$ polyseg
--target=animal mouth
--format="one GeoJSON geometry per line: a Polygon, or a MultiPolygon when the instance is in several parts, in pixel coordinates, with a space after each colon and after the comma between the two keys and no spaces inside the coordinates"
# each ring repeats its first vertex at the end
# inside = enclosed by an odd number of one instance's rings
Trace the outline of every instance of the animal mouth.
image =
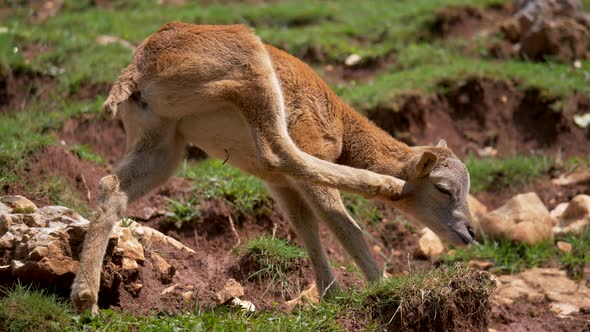
{"type": "Polygon", "coordinates": [[[469,227],[468,229],[468,233],[470,234],[464,234],[463,232],[455,231],[454,229],[455,235],[456,233],[459,237],[466,245],[475,242],[475,237],[473,232],[469,227]]]}

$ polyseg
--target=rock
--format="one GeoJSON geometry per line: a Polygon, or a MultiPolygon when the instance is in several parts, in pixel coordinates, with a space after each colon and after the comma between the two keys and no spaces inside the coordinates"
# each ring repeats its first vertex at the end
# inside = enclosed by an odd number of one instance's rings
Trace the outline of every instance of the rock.
{"type": "Polygon", "coordinates": [[[297,297],[285,302],[285,305],[288,311],[292,311],[295,307],[299,305],[318,304],[320,301],[320,296],[314,281],[309,287],[301,292],[297,297]]]}
{"type": "Polygon", "coordinates": [[[475,233],[478,240],[481,240],[480,221],[488,212],[488,208],[473,196],[469,193],[467,197],[467,202],[469,210],[471,214],[475,233]]]}
{"type": "Polygon", "coordinates": [[[135,46],[128,41],[116,36],[106,35],[101,35],[97,37],[96,38],[96,42],[98,45],[102,45],[117,44],[131,51],[135,51],[135,46]]]}
{"type": "Polygon", "coordinates": [[[436,259],[440,257],[444,252],[445,248],[442,242],[438,236],[428,228],[424,228],[421,232],[422,234],[417,247],[414,253],[414,257],[421,259],[436,259]]]}
{"type": "Polygon", "coordinates": [[[562,241],[558,241],[557,244],[558,249],[562,252],[565,253],[571,253],[571,252],[573,248],[572,244],[562,241]]]}
{"type": "Polygon", "coordinates": [[[358,64],[362,59],[360,55],[356,54],[351,54],[346,58],[344,62],[346,66],[354,66],[358,64]]]}
{"type": "Polygon", "coordinates": [[[590,226],[590,195],[579,195],[574,197],[563,212],[560,218],[558,226],[553,230],[558,234],[570,233],[573,234],[580,234],[590,226]]]}
{"type": "Polygon", "coordinates": [[[515,196],[502,206],[484,216],[481,220],[480,226],[482,231],[489,237],[493,239],[506,239],[529,244],[533,244],[553,239],[552,226],[554,222],[547,209],[535,193],[528,193],[515,196]]]}
{"type": "Polygon", "coordinates": [[[145,260],[144,251],[142,244],[135,238],[131,230],[127,228],[119,228],[119,239],[117,247],[124,249],[124,257],[132,259],[141,263],[145,260]]]}
{"type": "Polygon", "coordinates": [[[192,291],[185,291],[187,292],[182,292],[181,295],[185,300],[186,301],[188,302],[189,301],[193,298],[194,294],[194,292],[192,291]]]}
{"type": "Polygon", "coordinates": [[[11,208],[12,208],[12,213],[34,213],[37,209],[36,205],[32,202],[24,197],[19,195],[14,195],[12,196],[4,196],[0,198],[0,201],[11,208]]]}
{"type": "Polygon", "coordinates": [[[234,298],[231,300],[231,304],[235,306],[241,307],[243,311],[253,312],[256,310],[255,306],[252,302],[244,300],[242,300],[238,298],[234,298]]]}
{"type": "Polygon", "coordinates": [[[169,294],[173,292],[178,286],[179,288],[179,284],[175,284],[173,285],[168,287],[163,290],[160,294],[163,295],[169,294]]]}
{"type": "Polygon", "coordinates": [[[41,246],[39,246],[35,247],[29,254],[29,259],[34,261],[38,261],[45,257],[49,256],[49,251],[48,247],[39,245],[41,246]]]}
{"type": "MultiPolygon", "coordinates": [[[[0,233],[0,274],[2,278],[18,278],[24,282],[37,282],[60,288],[69,288],[78,269],[78,261],[82,245],[89,222],[73,210],[58,206],[48,206],[38,209],[31,213],[15,213],[10,206],[2,203],[0,210],[7,213],[0,215],[0,226],[3,233],[0,233]]],[[[144,259],[144,249],[140,240],[145,241],[153,248],[168,250],[179,249],[189,253],[193,251],[165,235],[150,228],[133,223],[131,227],[115,226],[110,236],[101,279],[101,287],[110,290],[115,279],[123,281],[122,288],[135,297],[142,287],[141,274],[136,273],[144,259]]],[[[16,204],[26,210],[26,198],[12,196],[0,197],[0,201],[16,204]]],[[[163,271],[173,276],[173,267],[164,267],[163,271]]],[[[113,287],[114,294],[120,294],[113,287]]],[[[161,273],[154,267],[155,273],[161,273]]]]}
{"type": "Polygon", "coordinates": [[[558,317],[564,318],[567,316],[571,315],[571,314],[579,312],[580,308],[574,305],[567,303],[551,303],[550,306],[550,310],[556,313],[558,317]]]}
{"type": "Polygon", "coordinates": [[[494,263],[489,261],[472,260],[468,262],[468,266],[474,268],[481,270],[488,270],[494,266],[495,265],[494,263]]]}
{"type": "Polygon", "coordinates": [[[155,268],[158,273],[158,276],[162,283],[167,284],[171,282],[176,270],[173,266],[169,264],[166,260],[159,255],[155,253],[151,253],[151,257],[155,268]]]}
{"type": "Polygon", "coordinates": [[[144,226],[139,226],[134,223],[130,228],[134,236],[142,242],[144,246],[150,246],[156,244],[166,246],[171,246],[178,250],[190,253],[194,253],[195,251],[188,247],[184,245],[180,242],[172,238],[167,236],[160,232],[151,228],[144,226]]]}
{"type": "Polygon", "coordinates": [[[561,217],[569,204],[570,203],[559,203],[550,213],[551,217],[553,218],[554,226],[558,224],[561,217]]]}
{"type": "Polygon", "coordinates": [[[139,269],[139,266],[136,260],[128,258],[129,257],[123,257],[122,261],[122,265],[121,267],[123,271],[135,271],[139,269]]]}
{"type": "Polygon", "coordinates": [[[549,55],[554,56],[565,62],[573,61],[577,59],[584,58],[589,46],[589,40],[590,34],[583,25],[579,24],[575,19],[567,18],[562,18],[553,20],[542,20],[538,22],[522,37],[520,43],[521,47],[520,52],[529,59],[543,60],[545,56],[549,55]]]}
{"type": "Polygon", "coordinates": [[[0,249],[9,250],[13,249],[15,247],[16,241],[15,236],[11,233],[8,232],[6,233],[0,237],[0,249]]]}
{"type": "Polygon", "coordinates": [[[244,295],[244,290],[240,283],[230,277],[227,281],[222,290],[216,293],[216,298],[219,304],[224,304],[231,300],[231,299],[240,297],[244,295]]]}
{"type": "Polygon", "coordinates": [[[574,185],[587,182],[590,182],[590,169],[586,167],[577,167],[572,173],[562,174],[558,177],[550,181],[555,185],[564,186],[574,185]]]}
{"type": "Polygon", "coordinates": [[[0,215],[12,214],[12,208],[1,202],[0,203],[0,215]]]}

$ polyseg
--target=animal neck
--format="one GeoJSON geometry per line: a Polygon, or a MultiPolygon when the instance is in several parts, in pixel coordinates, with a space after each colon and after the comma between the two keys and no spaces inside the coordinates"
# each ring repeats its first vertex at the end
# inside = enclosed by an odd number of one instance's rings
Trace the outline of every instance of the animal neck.
{"type": "Polygon", "coordinates": [[[339,164],[347,165],[352,167],[366,169],[381,174],[390,175],[402,179],[406,179],[404,168],[411,156],[411,148],[407,145],[397,140],[363,116],[350,107],[342,103],[343,107],[343,143],[342,152],[338,161],[339,164]]]}

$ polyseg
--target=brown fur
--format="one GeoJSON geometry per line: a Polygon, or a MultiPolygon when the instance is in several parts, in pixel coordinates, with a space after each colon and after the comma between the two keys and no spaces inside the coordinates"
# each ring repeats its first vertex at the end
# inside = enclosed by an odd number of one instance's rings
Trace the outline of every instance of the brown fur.
{"type": "Polygon", "coordinates": [[[309,254],[319,289],[323,294],[334,292],[337,286],[319,239],[317,223],[326,222],[370,282],[380,278],[381,272],[363,239],[362,231],[348,213],[341,200],[339,189],[386,201],[454,243],[466,243],[474,241],[466,201],[469,185],[468,171],[442,141],[435,147],[410,147],[394,139],[340,100],[310,67],[288,54],[263,43],[245,26],[209,26],[170,22],[140,44],[130,65],[123,70],[104,105],[105,110],[122,119],[127,133],[127,154],[114,175],[103,179],[103,186],[110,188],[99,202],[99,211],[106,209],[111,212],[98,214],[92,221],[85,241],[80,268],[72,287],[72,299],[77,309],[96,309],[96,298],[105,243],[112,226],[122,215],[122,209],[109,206],[124,206],[164,181],[179,164],[184,146],[189,142],[204,149],[212,157],[227,159],[229,163],[261,178],[303,242],[309,254]]]}

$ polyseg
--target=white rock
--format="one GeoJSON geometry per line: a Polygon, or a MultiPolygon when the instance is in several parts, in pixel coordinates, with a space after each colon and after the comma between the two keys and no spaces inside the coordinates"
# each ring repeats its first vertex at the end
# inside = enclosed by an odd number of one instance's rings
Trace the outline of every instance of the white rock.
{"type": "Polygon", "coordinates": [[[493,239],[506,239],[529,244],[533,244],[553,239],[552,226],[554,222],[547,209],[538,197],[536,193],[528,193],[515,196],[502,206],[486,215],[481,219],[480,224],[482,231],[488,236],[493,239]]]}
{"type": "Polygon", "coordinates": [[[234,298],[230,301],[232,305],[241,307],[243,311],[254,312],[255,312],[256,308],[254,304],[252,302],[244,300],[242,300],[238,298],[234,298]]]}
{"type": "Polygon", "coordinates": [[[244,290],[241,284],[232,278],[227,280],[227,281],[222,290],[216,293],[216,298],[219,304],[223,304],[228,302],[233,298],[237,298],[244,295],[244,290]]]}
{"type": "Polygon", "coordinates": [[[418,246],[414,253],[414,257],[422,259],[434,259],[438,258],[443,254],[445,250],[445,246],[437,235],[428,228],[425,228],[421,231],[422,235],[419,240],[418,246]]]}
{"type": "Polygon", "coordinates": [[[346,58],[344,62],[346,66],[353,66],[359,63],[362,59],[360,55],[356,54],[351,54],[346,58]]]}
{"type": "Polygon", "coordinates": [[[587,228],[590,226],[590,195],[578,195],[572,199],[562,214],[559,223],[557,230],[558,233],[565,233],[580,234],[587,228]]]}

